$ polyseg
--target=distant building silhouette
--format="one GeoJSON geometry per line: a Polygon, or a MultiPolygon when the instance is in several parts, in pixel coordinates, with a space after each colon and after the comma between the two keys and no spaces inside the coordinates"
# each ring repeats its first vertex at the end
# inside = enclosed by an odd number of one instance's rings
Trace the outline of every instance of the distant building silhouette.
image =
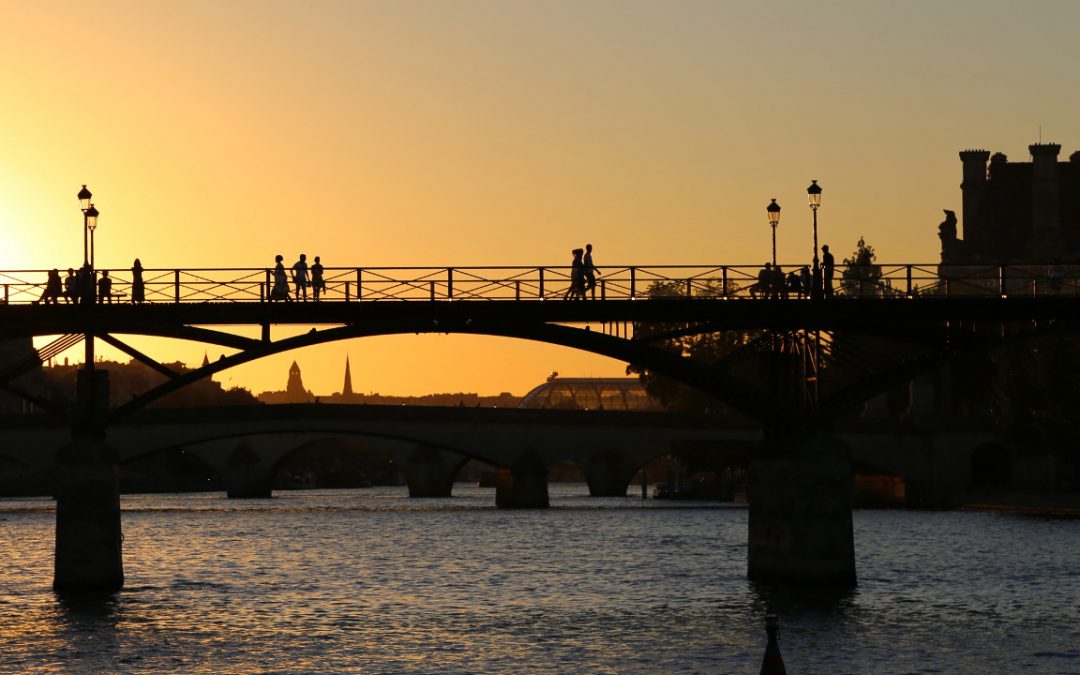
{"type": "Polygon", "coordinates": [[[1065,262],[1080,262],[1080,151],[1071,153],[1067,162],[1058,162],[1061,145],[1037,143],[1029,146],[1032,162],[1009,162],[1006,155],[985,150],[965,150],[959,153],[963,165],[962,200],[962,239],[957,232],[955,215],[948,211],[940,229],[943,263],[987,263],[1046,262],[1057,258],[1065,262]]]}
{"type": "Polygon", "coordinates": [[[300,368],[295,360],[290,367],[285,391],[273,391],[263,392],[258,395],[258,400],[263,403],[274,404],[309,403],[315,401],[315,396],[304,387],[300,368]]]}
{"type": "Polygon", "coordinates": [[[347,356],[345,367],[344,382],[341,394],[343,398],[352,397],[354,394],[352,384],[350,366],[349,358],[347,356]]]}

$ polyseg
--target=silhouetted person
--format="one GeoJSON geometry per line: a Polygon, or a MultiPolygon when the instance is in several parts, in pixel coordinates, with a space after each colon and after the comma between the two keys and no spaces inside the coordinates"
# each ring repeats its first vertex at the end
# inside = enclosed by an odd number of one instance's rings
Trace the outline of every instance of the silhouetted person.
{"type": "Polygon", "coordinates": [[[313,295],[313,300],[320,301],[320,296],[325,289],[324,268],[320,261],[320,257],[316,256],[310,269],[311,273],[311,283],[313,295]]]}
{"type": "Polygon", "coordinates": [[[143,278],[143,268],[139,259],[135,259],[131,271],[132,275],[131,292],[131,302],[134,304],[145,302],[145,286],[143,278]]]}
{"type": "Polygon", "coordinates": [[[810,297],[812,280],[810,271],[808,266],[804,265],[799,272],[799,278],[801,289],[799,294],[803,297],[810,297]]]}
{"type": "Polygon", "coordinates": [[[301,293],[305,302],[307,299],[307,289],[309,282],[308,274],[309,272],[309,267],[307,263],[305,254],[300,254],[299,259],[292,267],[293,281],[295,285],[295,291],[296,299],[300,301],[301,293]]]}
{"type": "Polygon", "coordinates": [[[751,297],[762,297],[767,299],[771,297],[772,275],[772,264],[767,261],[759,272],[757,278],[757,282],[755,286],[751,288],[751,297]]]}
{"type": "Polygon", "coordinates": [[[291,299],[290,296],[288,278],[283,263],[283,256],[279,254],[275,256],[275,266],[273,272],[273,282],[270,294],[270,301],[287,301],[291,299]]]}
{"type": "Polygon", "coordinates": [[[77,303],[78,299],[78,278],[73,268],[69,268],[66,276],[64,280],[63,293],[65,300],[69,303],[77,303]]]}
{"type": "Polygon", "coordinates": [[[793,271],[787,274],[786,281],[786,293],[795,298],[800,298],[802,294],[802,287],[800,277],[798,271],[793,271]]]}
{"type": "Polygon", "coordinates": [[[112,300],[112,281],[107,270],[103,270],[101,278],[97,281],[98,289],[98,297],[101,302],[107,302],[111,304],[112,300]]]}
{"type": "Polygon", "coordinates": [[[94,270],[87,264],[81,267],[78,273],[78,285],[80,300],[81,304],[93,304],[95,300],[96,287],[94,270]]]}
{"type": "Polygon", "coordinates": [[[779,298],[786,299],[787,295],[786,278],[781,266],[775,265],[772,271],[772,290],[774,298],[779,298]]]}
{"type": "Polygon", "coordinates": [[[585,280],[585,291],[591,291],[591,297],[595,300],[596,275],[599,273],[593,262],[592,255],[592,243],[586,245],[583,261],[585,280]]]}
{"type": "Polygon", "coordinates": [[[830,253],[828,245],[822,245],[822,261],[821,261],[823,276],[823,289],[825,298],[829,298],[833,297],[833,292],[832,283],[834,275],[835,263],[833,255],[830,253]]]}
{"type": "Polygon", "coordinates": [[[583,249],[578,248],[572,250],[573,258],[571,273],[571,283],[564,296],[564,299],[584,299],[585,295],[585,274],[583,258],[583,249]]]}
{"type": "Polygon", "coordinates": [[[46,304],[57,304],[59,299],[63,292],[63,283],[60,277],[58,269],[54,269],[48,272],[46,284],[41,296],[39,302],[46,304]]]}

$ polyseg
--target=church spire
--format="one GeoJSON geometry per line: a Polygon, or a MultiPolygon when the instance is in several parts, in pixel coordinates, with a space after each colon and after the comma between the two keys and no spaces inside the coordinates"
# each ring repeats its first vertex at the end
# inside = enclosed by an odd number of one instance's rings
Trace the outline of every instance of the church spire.
{"type": "Polygon", "coordinates": [[[342,392],[342,397],[348,397],[353,396],[353,392],[350,368],[349,357],[347,356],[346,360],[344,382],[342,392]]]}

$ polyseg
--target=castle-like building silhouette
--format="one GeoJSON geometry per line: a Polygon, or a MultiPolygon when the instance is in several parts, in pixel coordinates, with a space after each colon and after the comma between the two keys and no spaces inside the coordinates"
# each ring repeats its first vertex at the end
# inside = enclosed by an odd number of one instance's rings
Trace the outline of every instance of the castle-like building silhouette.
{"type": "Polygon", "coordinates": [[[943,263],[978,264],[994,264],[1060,261],[1066,263],[1080,263],[1080,151],[1073,152],[1066,161],[1058,161],[1061,145],[1053,143],[1037,143],[1029,146],[1031,162],[1010,162],[1005,154],[978,149],[963,150],[959,154],[963,166],[962,199],[962,239],[958,236],[955,212],[946,211],[946,220],[938,227],[942,245],[941,258],[943,263]]]}

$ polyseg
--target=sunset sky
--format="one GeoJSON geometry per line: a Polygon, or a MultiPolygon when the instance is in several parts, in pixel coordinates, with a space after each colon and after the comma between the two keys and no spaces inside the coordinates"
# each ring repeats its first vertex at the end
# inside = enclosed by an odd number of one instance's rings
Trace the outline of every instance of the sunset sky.
{"type": "MultiPolygon", "coordinates": [[[[819,237],[843,258],[863,234],[884,262],[932,262],[938,259],[941,209],[960,210],[960,149],[986,148],[1026,162],[1028,143],[1061,142],[1063,157],[1080,148],[1080,88],[1076,87],[1080,3],[1007,1],[807,2],[470,1],[410,2],[228,0],[51,2],[0,0],[0,269],[66,268],[82,262],[82,220],[75,194],[87,183],[102,214],[97,235],[97,267],[128,268],[136,256],[148,267],[263,267],[279,252],[291,263],[301,251],[330,265],[567,265],[570,248],[593,242],[597,265],[760,264],[771,255],[765,207],[773,196],[783,207],[777,238],[780,262],[807,263],[813,248],[805,188],[815,178],[824,188],[819,237]]],[[[356,390],[401,394],[455,391],[524,393],[554,370],[573,376],[622,375],[624,364],[559,348],[488,338],[428,336],[360,340],[293,352],[220,374],[216,380],[257,390],[284,388],[289,362],[299,360],[307,386],[319,395],[339,390],[345,354],[350,355],[356,390]]],[[[202,361],[203,345],[152,343],[161,360],[202,361]]]]}

